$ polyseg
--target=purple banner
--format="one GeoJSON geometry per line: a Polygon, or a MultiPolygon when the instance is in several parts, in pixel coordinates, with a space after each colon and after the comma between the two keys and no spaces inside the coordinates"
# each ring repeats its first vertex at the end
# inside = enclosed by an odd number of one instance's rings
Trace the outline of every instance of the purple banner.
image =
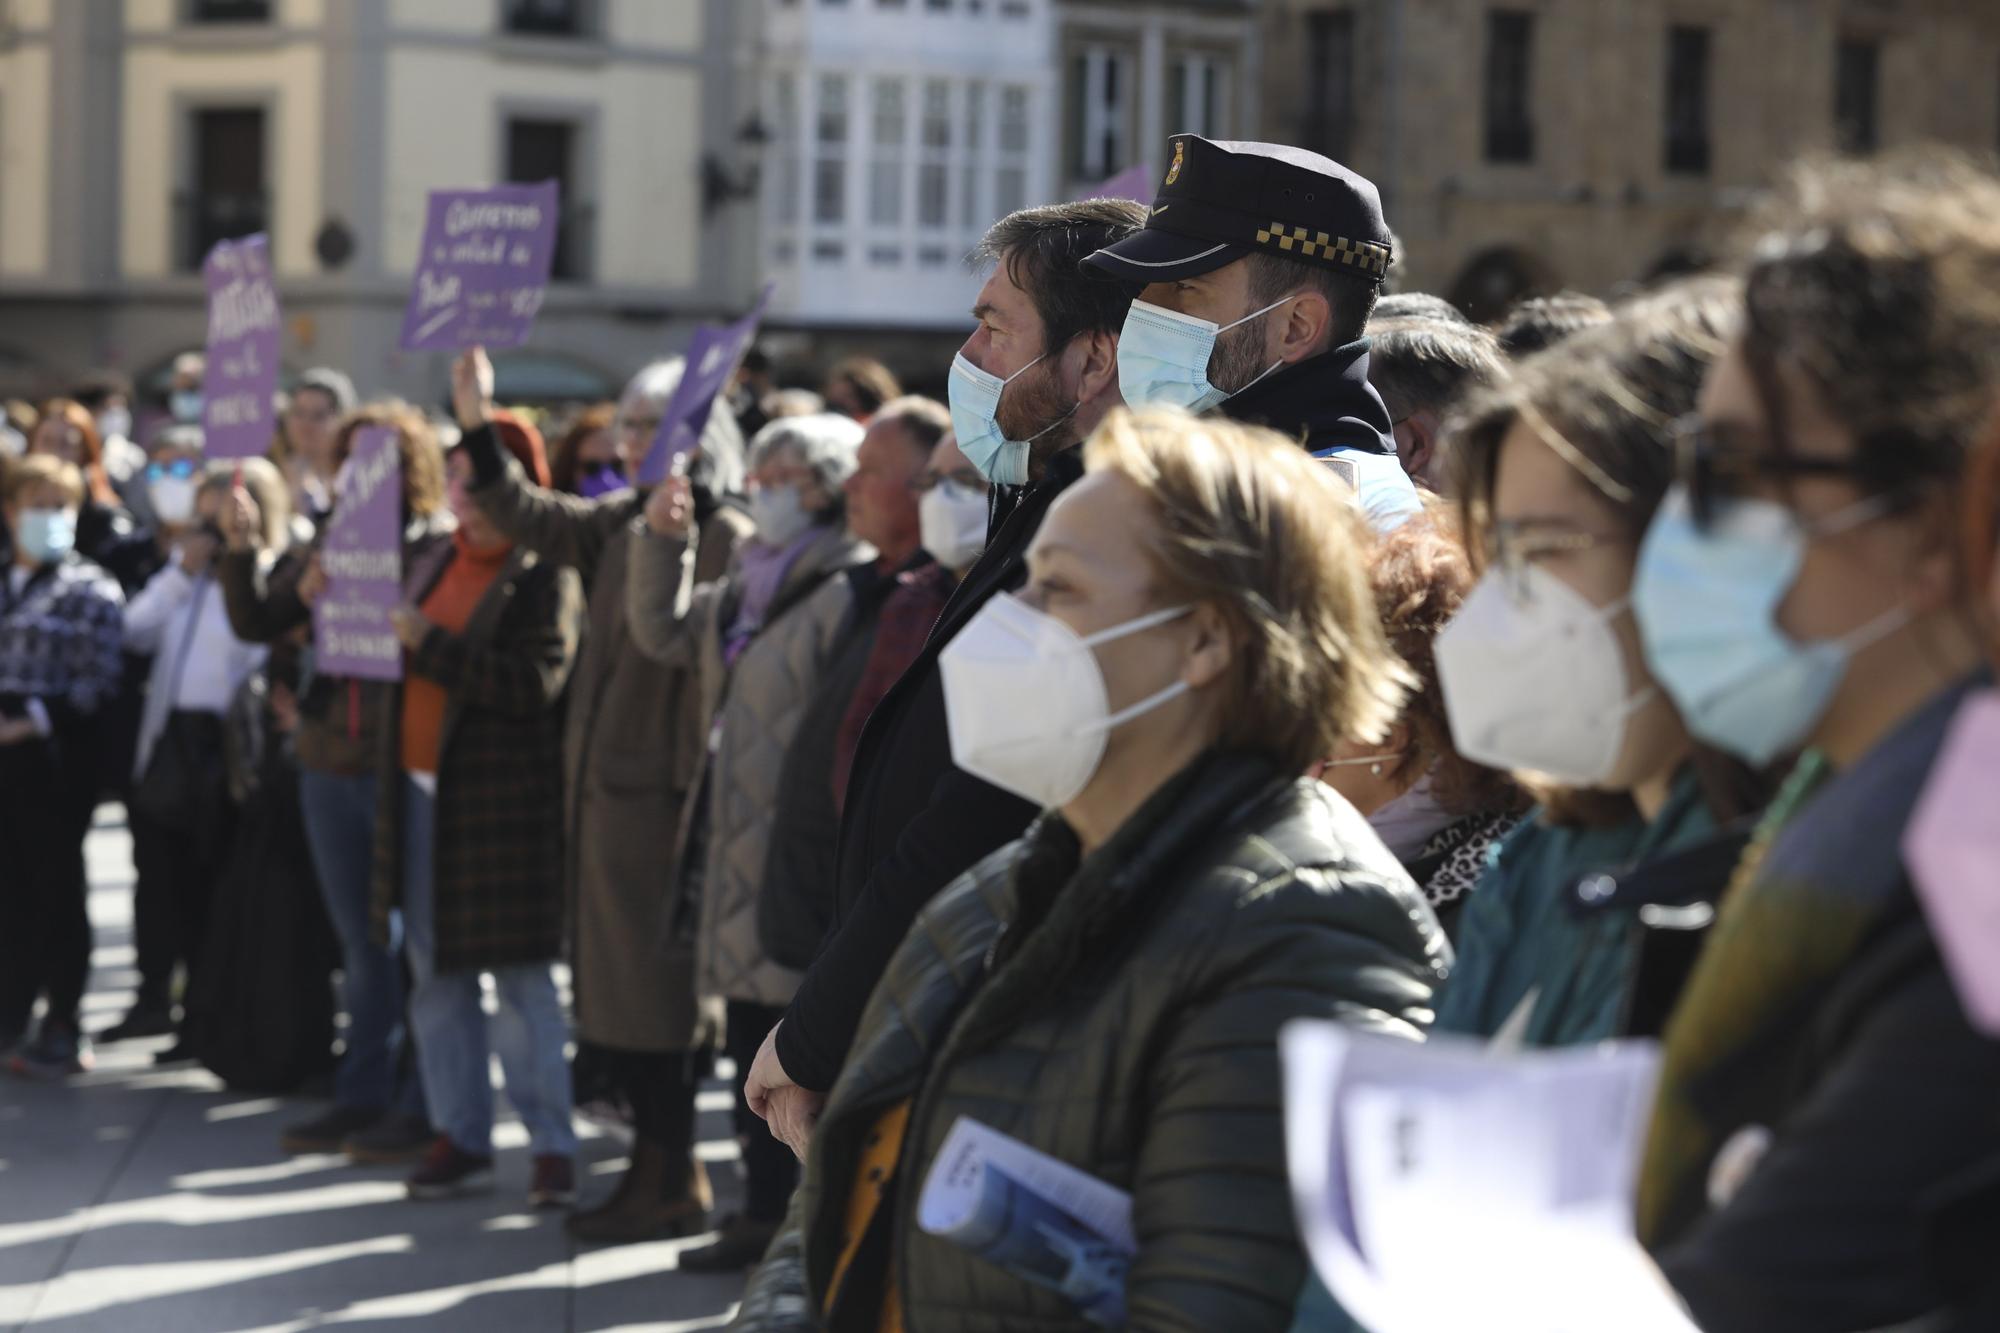
{"type": "Polygon", "coordinates": [[[405,350],[459,350],[476,344],[500,348],[517,346],[527,340],[550,276],[555,247],[560,200],[555,180],[532,185],[506,185],[474,190],[433,190],[429,195],[426,223],[399,345],[405,350]]]}
{"type": "Polygon", "coordinates": [[[205,375],[203,389],[203,430],[207,457],[224,459],[263,456],[273,441],[280,352],[280,311],[271,275],[267,235],[261,234],[216,243],[202,265],[208,302],[205,375]]]}
{"type": "Polygon", "coordinates": [[[1148,203],[1156,197],[1155,175],[1150,167],[1144,164],[1137,164],[1127,168],[1078,196],[1078,201],[1096,199],[1127,199],[1148,203]]]}
{"type": "Polygon", "coordinates": [[[322,674],[381,680],[402,679],[403,652],[389,617],[402,597],[400,452],[394,428],[374,427],[357,431],[349,458],[338,477],[335,504],[319,556],[327,584],[314,609],[316,670],[322,674]]]}
{"type": "Polygon", "coordinates": [[[656,485],[665,478],[682,457],[696,449],[715,400],[753,340],[764,309],[775,285],[767,283],[748,315],[727,325],[698,325],[686,353],[683,375],[662,413],[660,426],[635,479],[642,485],[656,485]]]}

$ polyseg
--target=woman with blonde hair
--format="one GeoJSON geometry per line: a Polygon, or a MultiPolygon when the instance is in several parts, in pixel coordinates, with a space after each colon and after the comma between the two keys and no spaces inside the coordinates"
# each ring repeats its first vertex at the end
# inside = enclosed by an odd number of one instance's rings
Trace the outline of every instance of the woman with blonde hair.
{"type": "Polygon", "coordinates": [[[1423,897],[1353,807],[1300,773],[1350,738],[1382,739],[1409,680],[1386,644],[1366,578],[1366,526],[1334,476],[1276,433],[1158,410],[1113,414],[1084,447],[1088,473],[1053,505],[1030,550],[1027,587],[992,600],[941,656],[952,753],[958,766],[1046,808],[1027,832],[942,891],[918,918],[874,993],[846,1071],[813,1135],[802,1189],[739,1314],[737,1328],[1070,1328],[1104,1322],[1241,1330],[1284,1329],[1305,1267],[1284,1182],[1276,1032],[1294,1017],[1338,1018],[1379,1031],[1419,1037],[1450,952],[1423,897]],[[914,1226],[915,1201],[949,1131],[965,1116],[1132,1194],[1138,1245],[1127,1272],[1089,1312],[1062,1294],[914,1226]]]}

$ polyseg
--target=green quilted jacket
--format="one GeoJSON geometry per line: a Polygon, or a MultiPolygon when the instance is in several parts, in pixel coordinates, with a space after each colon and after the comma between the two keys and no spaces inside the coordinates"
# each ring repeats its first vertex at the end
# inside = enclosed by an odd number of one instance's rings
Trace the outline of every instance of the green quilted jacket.
{"type": "MultiPolygon", "coordinates": [[[[1284,777],[1259,757],[1213,752],[1176,777],[1098,851],[1080,863],[1074,834],[1052,813],[948,887],[920,914],[874,993],[848,1063],[818,1126],[803,1185],[732,1326],[741,1330],[818,1329],[863,1142],[886,1109],[915,1098],[882,1235],[912,1333],[992,1333],[1089,1327],[1068,1302],[917,1229],[914,1212],[924,1176],[955,1120],[966,1115],[1131,1193],[1138,1248],[1127,1282],[1129,1328],[1246,1332],[1286,1329],[1305,1267],[1286,1184],[1276,1032],[1294,1017],[1332,1017],[1418,1039],[1431,1019],[1431,995],[1449,967],[1449,947],[1421,894],[1353,808],[1315,783],[1284,777]]],[[[851,1317],[847,1291],[830,1328],[870,1327],[873,1311],[851,1317]]],[[[845,1286],[880,1289],[881,1264],[845,1286]]]]}

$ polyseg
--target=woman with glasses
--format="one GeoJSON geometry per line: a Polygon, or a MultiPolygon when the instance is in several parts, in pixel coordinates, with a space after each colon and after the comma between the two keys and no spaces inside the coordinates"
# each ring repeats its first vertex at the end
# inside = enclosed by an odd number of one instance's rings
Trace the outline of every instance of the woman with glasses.
{"type": "MultiPolygon", "coordinates": [[[[663,921],[677,894],[674,867],[664,848],[706,751],[708,722],[693,671],[660,667],[636,647],[626,615],[627,548],[643,530],[648,487],[587,499],[535,485],[508,455],[491,427],[492,368],[476,348],[454,365],[454,395],[471,476],[465,492],[501,535],[545,560],[575,569],[585,586],[586,630],[567,693],[564,741],[564,839],[578,1045],[573,1081],[579,1102],[610,1101],[629,1109],[637,1138],[628,1172],[610,1198],[571,1219],[572,1230],[591,1240],[637,1240],[698,1230],[712,1198],[705,1172],[693,1155],[694,1099],[700,1064],[695,1052],[702,1030],[694,995],[692,950],[665,944],[663,921]]],[[[735,499],[743,485],[742,441],[728,412],[711,412],[690,470],[697,535],[693,556],[697,578],[719,578],[751,524],[735,499]]],[[[635,374],[620,400],[612,431],[629,474],[637,476],[683,369],[679,359],[655,363],[635,374]]]]}
{"type": "Polygon", "coordinates": [[[335,368],[318,367],[306,370],[294,386],[282,414],[271,460],[282,470],[292,490],[295,512],[315,528],[331,514],[338,463],[341,418],[356,407],[357,395],[350,377],[335,368]]]}
{"type": "Polygon", "coordinates": [[[1664,1060],[1638,1194],[1640,1233],[1706,1333],[1944,1326],[1962,1281],[1991,1270],[1996,1209],[1965,1204],[1991,1174],[2000,1107],[2000,1045],[1972,1028],[1937,955],[1946,933],[1934,893],[1969,895],[1990,922],[1994,862],[1960,857],[1940,880],[1928,837],[1976,834],[1996,817],[1978,789],[1940,788],[1958,811],[1906,839],[1906,828],[1966,697],[1989,678],[1957,533],[1967,448],[1992,419],[2000,373],[2000,179],[1958,158],[1929,154],[1803,169],[1776,196],[1746,266],[1742,327],[1706,380],[1676,486],[1657,514],[1638,560],[1633,600],[1651,671],[1696,736],[1757,765],[1798,757],[1721,909],[1665,1031],[1664,1060]]]}

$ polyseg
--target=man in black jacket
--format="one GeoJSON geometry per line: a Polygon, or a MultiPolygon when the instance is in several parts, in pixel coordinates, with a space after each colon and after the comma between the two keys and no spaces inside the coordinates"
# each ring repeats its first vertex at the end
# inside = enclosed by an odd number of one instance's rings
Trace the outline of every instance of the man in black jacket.
{"type": "Polygon", "coordinates": [[[1036,812],[1029,803],[960,771],[951,764],[937,654],[989,599],[1025,583],[1025,553],[1053,499],[1083,473],[1077,445],[1120,403],[1116,344],[1130,298],[1120,286],[1087,281],[1080,266],[1087,256],[1139,230],[1145,209],[1128,201],[1099,200],[1022,210],[993,225],[976,254],[997,264],[973,307],[978,326],[963,346],[952,380],[954,426],[961,449],[991,478],[1020,489],[995,501],[995,529],[987,549],[952,596],[921,655],[873,711],[858,745],[841,826],[833,926],[780,1025],[758,1053],[746,1085],[746,1098],[778,1135],[803,1154],[812,1121],[836,1079],[871,991],[919,910],[933,895],[987,854],[1019,836],[1036,812]],[[966,384],[1003,382],[997,396],[964,392],[966,384]]]}
{"type": "Polygon", "coordinates": [[[1397,456],[1390,415],[1370,381],[1367,321],[1391,262],[1393,242],[1373,183],[1324,156],[1279,144],[1215,141],[1184,133],[1169,139],[1169,165],[1145,227],[1088,258],[1088,270],[1139,291],[1120,336],[1121,396],[1132,407],[1170,404],[1276,430],[1294,438],[1348,480],[1375,526],[1389,530],[1420,509],[1420,500],[1397,456]]]}

